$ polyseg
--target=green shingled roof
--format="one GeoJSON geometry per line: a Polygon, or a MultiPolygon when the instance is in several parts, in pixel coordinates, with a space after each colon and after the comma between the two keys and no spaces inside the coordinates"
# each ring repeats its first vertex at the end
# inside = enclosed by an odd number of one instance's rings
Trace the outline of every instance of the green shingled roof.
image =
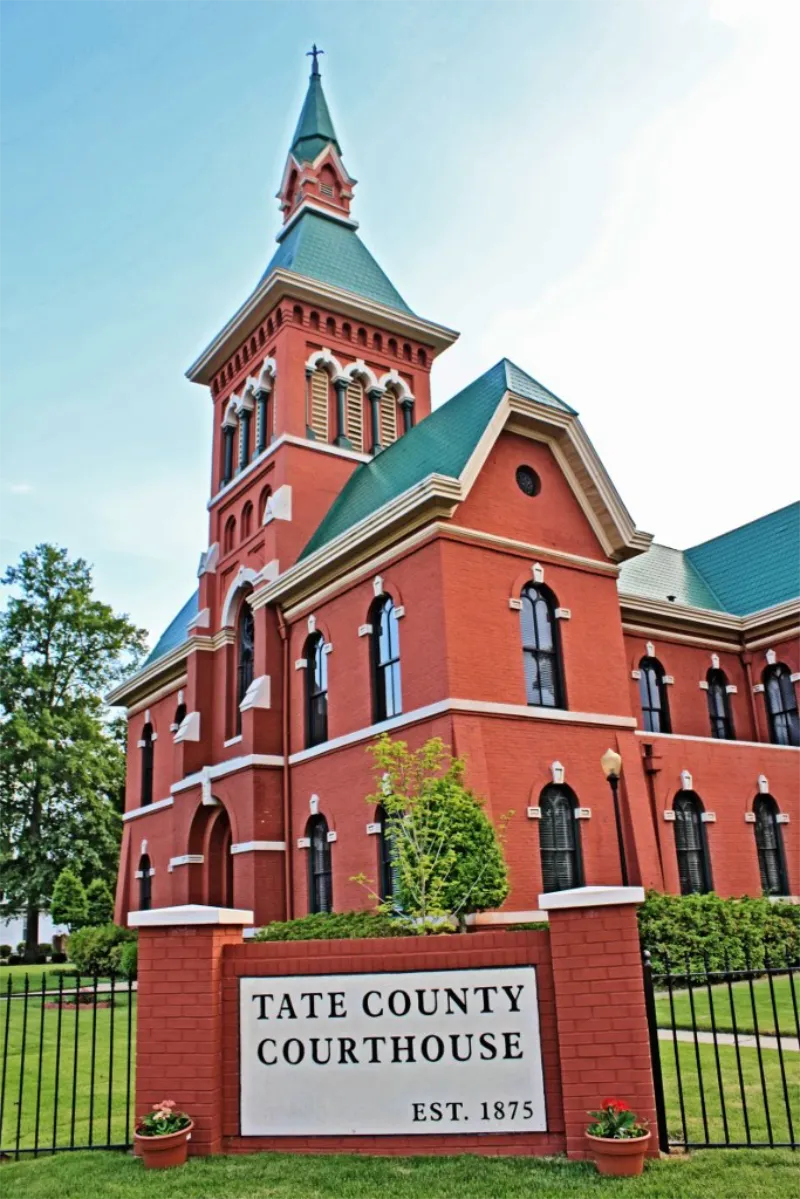
{"type": "Polygon", "coordinates": [[[262,277],[261,283],[275,270],[281,268],[342,289],[409,314],[410,309],[352,228],[338,220],[306,210],[281,238],[280,243],[262,277]]]}
{"type": "Polygon", "coordinates": [[[370,462],[357,467],[300,556],[305,558],[433,473],[459,478],[503,395],[509,390],[566,412],[574,411],[510,361],[503,359],[419,423],[370,462]]]}
{"type": "Polygon", "coordinates": [[[686,557],[703,576],[730,613],[743,615],[764,609],[800,596],[800,503],[795,503],[686,550],[686,557]]]}
{"type": "Polygon", "coordinates": [[[175,649],[188,639],[189,622],[197,616],[199,605],[199,590],[196,590],[162,634],[143,665],[142,669],[146,668],[175,649]]]}
{"type": "Polygon", "coordinates": [[[313,161],[325,146],[332,143],[341,156],[341,149],[338,142],[323,91],[320,76],[315,70],[310,77],[308,89],[291,145],[291,153],[300,161],[313,161]]]}
{"type": "Polygon", "coordinates": [[[623,562],[619,579],[619,588],[621,592],[655,600],[665,601],[670,596],[674,596],[674,602],[682,605],[724,612],[725,608],[699,573],[687,559],[684,551],[654,543],[645,553],[623,562]]]}
{"type": "Polygon", "coordinates": [[[742,616],[754,613],[800,596],[800,506],[799,502],[766,515],[715,538],[683,551],[655,544],[644,554],[622,563],[619,586],[623,593],[663,600],[674,594],[676,603],[742,616]]]}

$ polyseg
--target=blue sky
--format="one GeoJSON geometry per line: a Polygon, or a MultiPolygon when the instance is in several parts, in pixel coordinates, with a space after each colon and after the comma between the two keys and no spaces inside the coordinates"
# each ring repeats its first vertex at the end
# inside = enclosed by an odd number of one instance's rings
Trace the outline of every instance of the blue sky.
{"type": "Polygon", "coordinates": [[[665,544],[688,545],[793,500],[796,490],[795,450],[780,465],[797,403],[791,280],[797,278],[798,185],[791,168],[792,116],[800,103],[792,54],[797,5],[731,2],[386,3],[6,2],[2,4],[0,182],[2,457],[0,556],[6,563],[40,540],[53,540],[93,561],[99,593],[157,635],[193,589],[198,556],[206,544],[211,424],[209,395],[183,378],[185,368],[248,294],[272,252],[280,218],[274,196],[306,85],[310,43],[321,44],[324,85],[348,168],[359,181],[353,206],[363,238],[414,310],[462,331],[461,339],[434,368],[434,402],[441,402],[505,353],[575,406],[635,519],[665,544]]]}

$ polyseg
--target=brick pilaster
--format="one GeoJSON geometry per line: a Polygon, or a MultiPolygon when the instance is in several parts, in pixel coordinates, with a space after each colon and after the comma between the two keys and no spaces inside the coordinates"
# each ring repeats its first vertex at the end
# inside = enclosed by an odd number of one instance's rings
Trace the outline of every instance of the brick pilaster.
{"type": "Polygon", "coordinates": [[[591,1111],[606,1097],[622,1098],[652,1127],[651,1153],[658,1154],[655,1105],[636,907],[644,898],[642,888],[591,887],[539,896],[540,909],[549,911],[551,950],[556,1004],[567,1151],[569,1158],[587,1157],[584,1135],[591,1111]]]}
{"type": "Polygon", "coordinates": [[[173,1099],[195,1122],[189,1153],[196,1155],[216,1153],[222,1149],[222,955],[225,947],[242,943],[242,925],[252,923],[252,913],[190,906],[131,913],[130,922],[139,926],[136,1061],[136,1117],[145,1114],[158,1100],[173,1099]]]}

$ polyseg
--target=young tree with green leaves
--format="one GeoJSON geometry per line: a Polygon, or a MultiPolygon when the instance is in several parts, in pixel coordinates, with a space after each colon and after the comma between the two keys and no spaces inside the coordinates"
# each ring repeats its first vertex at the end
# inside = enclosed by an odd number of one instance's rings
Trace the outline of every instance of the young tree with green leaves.
{"type": "Polygon", "coordinates": [[[65,550],[44,543],[21,556],[18,564],[7,569],[2,582],[14,590],[0,618],[0,870],[3,882],[2,916],[26,916],[26,957],[31,961],[37,953],[39,912],[48,909],[57,875],[67,865],[82,879],[113,878],[116,872],[125,766],[119,730],[110,719],[102,695],[137,665],[144,650],[144,632],[95,598],[90,567],[83,559],[71,560],[65,550]]]}
{"type": "Polygon", "coordinates": [[[57,924],[65,924],[73,932],[91,922],[88,913],[87,893],[80,879],[71,869],[65,868],[58,876],[54,885],[50,905],[50,911],[53,921],[57,924]]]}
{"type": "Polygon", "coordinates": [[[86,923],[90,926],[100,926],[113,922],[114,908],[114,899],[110,889],[105,880],[96,877],[89,885],[86,890],[87,914],[86,923]]]}
{"type": "MultiPolygon", "coordinates": [[[[392,849],[394,894],[381,905],[383,910],[396,912],[415,931],[426,932],[446,917],[455,917],[463,931],[467,914],[498,907],[508,895],[509,886],[501,839],[507,816],[503,818],[499,832],[486,814],[482,801],[464,783],[465,762],[452,756],[439,738],[430,739],[418,751],[410,751],[404,741],[392,741],[386,734],[370,747],[376,766],[378,789],[366,802],[382,806],[387,818],[385,832],[392,849]]],[[[368,880],[362,875],[358,880],[369,886],[368,880]]]]}

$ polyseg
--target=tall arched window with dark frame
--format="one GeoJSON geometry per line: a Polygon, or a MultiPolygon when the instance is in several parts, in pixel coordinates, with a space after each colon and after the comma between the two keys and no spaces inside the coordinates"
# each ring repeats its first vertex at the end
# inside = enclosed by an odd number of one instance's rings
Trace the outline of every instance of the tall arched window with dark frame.
{"type": "Polygon", "coordinates": [[[254,678],[254,652],[255,630],[254,613],[245,596],[241,601],[237,626],[236,651],[236,700],[235,721],[236,735],[241,734],[242,726],[241,704],[254,678]]]}
{"type": "Polygon", "coordinates": [[[395,876],[396,866],[391,821],[385,808],[382,803],[376,810],[374,820],[380,827],[378,838],[378,873],[379,895],[383,902],[391,900],[396,889],[396,881],[395,876]]]}
{"type": "Polygon", "coordinates": [[[671,723],[665,681],[665,671],[660,661],[652,657],[644,657],[639,664],[639,691],[644,731],[652,732],[671,733],[671,723]]]}
{"type": "Polygon", "coordinates": [[[550,784],[542,791],[539,802],[541,817],[539,824],[539,836],[543,891],[547,892],[575,888],[583,885],[583,877],[579,830],[575,814],[578,807],[577,798],[572,790],[564,784],[550,784]]]}
{"type": "Polygon", "coordinates": [[[771,743],[786,746],[800,746],[800,720],[794,683],[788,666],[784,663],[773,663],[767,667],[762,677],[771,743]]]}
{"type": "Polygon", "coordinates": [[[706,677],[707,687],[707,701],[712,738],[728,740],[735,740],[729,695],[727,689],[728,684],[726,675],[721,669],[715,668],[709,670],[706,677]]]}
{"type": "Polygon", "coordinates": [[[674,800],[673,807],[675,818],[675,841],[681,891],[682,895],[707,893],[712,890],[711,868],[705,826],[702,820],[703,804],[695,792],[681,792],[674,800]]]}
{"type": "Polygon", "coordinates": [[[305,671],[306,691],[306,747],[310,748],[328,740],[328,696],[327,657],[324,639],[321,633],[317,632],[309,637],[306,643],[304,655],[306,663],[305,671]]]}
{"type": "Polygon", "coordinates": [[[309,913],[332,912],[332,871],[330,843],[328,839],[329,829],[325,818],[321,813],[311,817],[305,831],[309,842],[309,913]]]}
{"type": "Polygon", "coordinates": [[[520,617],[526,696],[528,706],[547,707],[560,709],[565,707],[565,699],[559,635],[556,617],[557,602],[552,592],[542,584],[531,583],[522,588],[520,617]]]}
{"type": "Polygon", "coordinates": [[[372,656],[374,721],[380,722],[402,714],[402,699],[399,636],[397,610],[390,595],[384,594],[377,597],[370,610],[372,656]]]}
{"type": "Polygon", "coordinates": [[[151,860],[147,854],[144,854],[140,857],[138,866],[139,898],[139,911],[145,911],[150,910],[152,903],[152,887],[151,860]]]}
{"type": "Polygon", "coordinates": [[[790,894],[787,869],[781,827],[778,823],[779,808],[775,800],[771,795],[764,794],[757,797],[754,803],[755,825],[755,836],[762,887],[765,896],[786,896],[790,894]]]}
{"type": "Polygon", "coordinates": [[[143,728],[140,742],[141,754],[141,789],[140,802],[141,806],[149,806],[153,801],[154,751],[154,743],[155,737],[152,724],[148,721],[143,728]]]}

